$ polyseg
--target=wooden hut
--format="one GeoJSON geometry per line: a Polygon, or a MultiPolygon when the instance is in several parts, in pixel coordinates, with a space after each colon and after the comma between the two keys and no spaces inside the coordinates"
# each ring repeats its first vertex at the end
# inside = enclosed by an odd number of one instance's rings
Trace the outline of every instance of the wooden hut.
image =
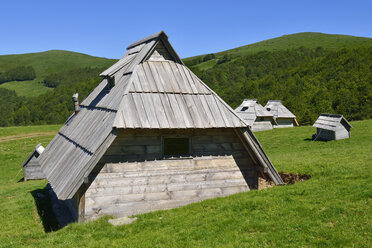
{"type": "Polygon", "coordinates": [[[159,32],[128,46],[125,54],[119,61],[101,74],[103,80],[79,106],[80,111],[70,117],[46,149],[41,158],[42,168],[53,190],[59,199],[64,201],[77,221],[94,219],[102,215],[126,216],[155,210],[172,208],[213,197],[222,196],[258,188],[258,176],[267,178],[278,184],[283,184],[282,180],[257,140],[245,123],[223,100],[188,69],[171,46],[165,33],[159,32]]]}
{"type": "Polygon", "coordinates": [[[317,133],[313,135],[313,139],[316,140],[326,140],[328,141],[333,140],[337,140],[341,139],[350,138],[350,130],[352,127],[350,123],[342,116],[344,115],[336,114],[328,114],[322,113],[319,117],[313,125],[313,126],[317,128],[317,133]]]}
{"type": "Polygon", "coordinates": [[[273,114],[268,111],[259,103],[257,99],[244,99],[241,105],[235,109],[235,112],[251,127],[252,131],[260,131],[273,129],[273,125],[276,125],[276,122],[274,118],[273,114]]]}
{"type": "Polygon", "coordinates": [[[281,100],[269,100],[266,105],[265,109],[274,115],[274,119],[276,120],[276,125],[274,125],[274,128],[290,127],[297,126],[299,125],[296,119],[296,116],[290,111],[282,104],[281,100]]]}
{"type": "Polygon", "coordinates": [[[46,177],[45,176],[41,169],[39,161],[39,156],[43,153],[44,149],[44,147],[40,144],[38,144],[30,154],[28,157],[21,166],[22,166],[23,170],[24,178],[25,181],[32,179],[43,179],[46,177]]]}

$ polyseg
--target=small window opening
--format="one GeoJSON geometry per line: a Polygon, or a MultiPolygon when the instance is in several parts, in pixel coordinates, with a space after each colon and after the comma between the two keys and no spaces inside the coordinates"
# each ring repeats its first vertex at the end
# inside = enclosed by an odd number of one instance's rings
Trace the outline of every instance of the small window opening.
{"type": "Polygon", "coordinates": [[[163,142],[163,155],[166,157],[185,156],[190,156],[190,139],[187,137],[164,137],[163,142]]]}
{"type": "Polygon", "coordinates": [[[246,111],[248,108],[249,107],[244,107],[240,110],[242,111],[246,111]]]}

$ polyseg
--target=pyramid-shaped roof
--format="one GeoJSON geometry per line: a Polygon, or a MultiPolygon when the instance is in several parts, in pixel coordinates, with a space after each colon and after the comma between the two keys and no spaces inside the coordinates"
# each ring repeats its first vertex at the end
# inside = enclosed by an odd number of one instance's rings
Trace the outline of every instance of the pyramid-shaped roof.
{"type": "Polygon", "coordinates": [[[265,107],[269,112],[273,114],[275,118],[295,118],[297,117],[282,104],[281,100],[269,100],[266,105],[265,107]]]}
{"type": "Polygon", "coordinates": [[[238,106],[235,110],[235,111],[248,125],[252,126],[255,121],[258,117],[272,117],[273,119],[273,114],[268,111],[259,103],[257,99],[244,99],[240,106],[238,106]]]}
{"type": "Polygon", "coordinates": [[[135,129],[172,129],[195,128],[238,128],[247,126],[245,122],[213,91],[185,66],[168,41],[167,35],[162,31],[130,45],[122,58],[116,63],[100,74],[104,79],[80,105],[81,109],[79,113],[71,116],[48,146],[40,159],[41,167],[52,187],[59,199],[68,199],[72,197],[115,138],[118,128],[135,129]]]}

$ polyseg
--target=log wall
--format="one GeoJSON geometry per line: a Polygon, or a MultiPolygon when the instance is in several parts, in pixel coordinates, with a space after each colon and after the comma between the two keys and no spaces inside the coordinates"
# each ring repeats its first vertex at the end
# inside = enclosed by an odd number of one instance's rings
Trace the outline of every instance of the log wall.
{"type": "Polygon", "coordinates": [[[103,215],[126,216],[161,209],[167,209],[180,206],[214,197],[227,195],[248,190],[252,188],[257,188],[258,180],[258,174],[252,161],[233,129],[212,129],[210,130],[148,131],[134,131],[122,130],[112,145],[105,154],[90,179],[91,183],[85,194],[85,219],[94,219],[103,215]],[[178,134],[191,137],[191,156],[186,158],[162,159],[162,135],[171,136],[178,134]]]}
{"type": "Polygon", "coordinates": [[[251,129],[253,132],[260,131],[269,130],[273,129],[273,126],[271,122],[271,119],[266,117],[262,118],[263,117],[257,117],[251,128],[251,129]]]}
{"type": "Polygon", "coordinates": [[[292,118],[277,118],[276,121],[278,124],[279,125],[274,125],[274,128],[280,128],[293,127],[294,125],[294,119],[292,118]]]}

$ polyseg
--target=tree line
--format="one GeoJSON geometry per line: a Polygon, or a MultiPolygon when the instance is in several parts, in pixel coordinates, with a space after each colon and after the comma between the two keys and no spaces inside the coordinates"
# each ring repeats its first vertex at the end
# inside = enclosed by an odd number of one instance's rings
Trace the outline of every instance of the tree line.
{"type": "Polygon", "coordinates": [[[21,81],[32,80],[36,78],[36,74],[34,68],[31,66],[20,66],[18,67],[12,68],[4,72],[0,72],[0,84],[7,82],[14,81],[21,81]]]}

